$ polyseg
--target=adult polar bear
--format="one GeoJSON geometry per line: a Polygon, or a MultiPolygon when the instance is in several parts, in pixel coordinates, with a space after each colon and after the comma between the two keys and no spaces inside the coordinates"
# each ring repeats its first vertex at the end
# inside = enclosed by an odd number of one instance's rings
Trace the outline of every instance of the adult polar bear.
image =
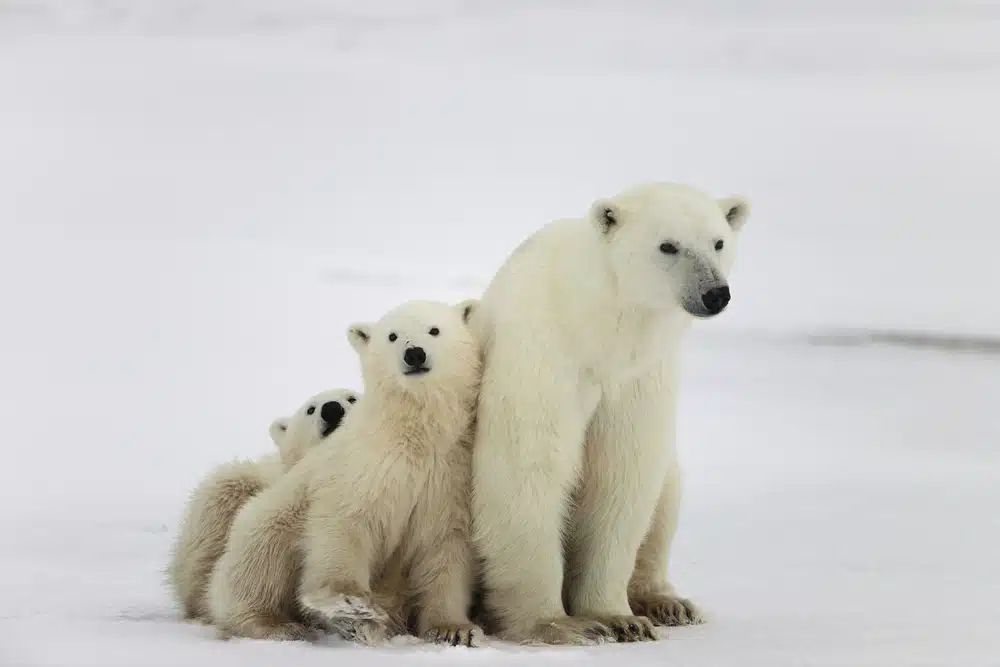
{"type": "Polygon", "coordinates": [[[668,578],[669,551],[679,515],[679,472],[674,440],[681,336],[694,318],[721,313],[730,299],[727,276],[734,259],[735,241],[749,211],[748,202],[738,197],[717,200],[695,189],[672,183],[643,184],[594,204],[586,218],[552,222],[523,243],[506,261],[488,287],[472,320],[486,347],[474,453],[473,531],[482,564],[486,612],[504,639],[560,644],[583,644],[606,640],[633,641],[653,638],[652,623],[674,625],[698,621],[693,604],[677,596],[668,578]]]}

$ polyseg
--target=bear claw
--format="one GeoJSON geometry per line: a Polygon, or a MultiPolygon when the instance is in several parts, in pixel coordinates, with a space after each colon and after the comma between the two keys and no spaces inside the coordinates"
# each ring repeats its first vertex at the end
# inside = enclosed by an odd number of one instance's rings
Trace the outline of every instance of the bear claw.
{"type": "Polygon", "coordinates": [[[643,616],[614,616],[601,619],[611,630],[618,642],[623,643],[656,640],[655,627],[651,620],[643,616]]]}
{"type": "Polygon", "coordinates": [[[682,626],[700,624],[704,622],[701,613],[695,604],[689,600],[670,595],[654,594],[630,600],[630,605],[634,614],[648,617],[657,626],[682,626]]]}
{"type": "Polygon", "coordinates": [[[432,628],[425,633],[424,637],[427,641],[455,646],[477,647],[481,645],[483,637],[483,632],[479,627],[472,624],[459,624],[457,625],[443,625],[432,628]]]}

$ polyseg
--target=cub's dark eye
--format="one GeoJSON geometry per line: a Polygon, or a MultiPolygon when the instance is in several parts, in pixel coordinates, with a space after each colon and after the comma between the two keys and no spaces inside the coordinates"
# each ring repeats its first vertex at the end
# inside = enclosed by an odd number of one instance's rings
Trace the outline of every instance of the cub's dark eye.
{"type": "Polygon", "coordinates": [[[660,251],[665,254],[670,255],[676,255],[679,251],[678,247],[674,244],[669,242],[663,242],[659,247],[660,251]]]}
{"type": "Polygon", "coordinates": [[[715,243],[714,247],[716,251],[720,251],[723,249],[724,245],[724,241],[723,240],[719,240],[715,243]]]}
{"type": "Polygon", "coordinates": [[[441,333],[438,327],[433,327],[429,330],[429,334],[432,336],[437,336],[441,333]]]}
{"type": "Polygon", "coordinates": [[[307,415],[311,415],[314,414],[315,410],[315,406],[309,406],[306,412],[307,415]]]}
{"type": "Polygon", "coordinates": [[[387,339],[391,342],[395,342],[397,339],[397,335],[394,333],[390,333],[387,339]]]}
{"type": "Polygon", "coordinates": [[[347,401],[352,404],[356,403],[357,399],[355,398],[357,397],[351,396],[347,398],[347,401]]]}

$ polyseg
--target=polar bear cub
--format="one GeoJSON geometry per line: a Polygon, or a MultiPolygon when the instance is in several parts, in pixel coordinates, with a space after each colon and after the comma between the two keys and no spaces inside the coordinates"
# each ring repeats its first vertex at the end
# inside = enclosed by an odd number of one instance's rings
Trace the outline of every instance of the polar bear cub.
{"type": "Polygon", "coordinates": [[[276,420],[269,426],[269,433],[279,451],[256,460],[237,460],[217,466],[194,490],[190,496],[179,533],[173,546],[167,571],[168,583],[180,605],[185,619],[211,622],[206,597],[211,572],[223,552],[235,516],[250,498],[269,486],[296,463],[310,449],[321,442],[338,428],[346,415],[358,401],[360,393],[346,389],[336,389],[312,396],[294,415],[276,420]]]}
{"type": "Polygon", "coordinates": [[[337,447],[314,449],[286,476],[252,501],[239,516],[211,584],[212,617],[224,633],[257,638],[291,639],[308,637],[312,622],[349,638],[365,641],[394,633],[398,610],[385,608],[402,588],[413,601],[412,631],[430,640],[471,646],[477,644],[483,632],[467,618],[473,580],[469,506],[471,463],[470,441],[480,378],[480,345],[467,324],[476,302],[468,301],[455,306],[429,301],[410,301],[390,311],[375,324],[355,324],[348,329],[348,340],[360,356],[366,396],[334,438],[337,447]]]}
{"type": "Polygon", "coordinates": [[[283,472],[289,470],[312,448],[323,441],[339,428],[345,418],[361,397],[361,392],[345,389],[337,389],[318,394],[310,398],[291,416],[275,420],[269,428],[269,433],[277,448],[283,472]]]}

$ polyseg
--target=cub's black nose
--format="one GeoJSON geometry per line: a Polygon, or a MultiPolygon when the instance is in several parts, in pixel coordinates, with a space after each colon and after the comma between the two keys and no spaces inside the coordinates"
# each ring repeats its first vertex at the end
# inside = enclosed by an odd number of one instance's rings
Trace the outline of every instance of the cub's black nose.
{"type": "Polygon", "coordinates": [[[726,307],[730,300],[730,290],[728,286],[714,287],[703,294],[702,301],[709,314],[714,315],[719,313],[726,307]]]}
{"type": "Polygon", "coordinates": [[[426,361],[426,354],[422,347],[410,347],[405,350],[403,359],[407,366],[411,367],[421,367],[426,361]]]}
{"type": "Polygon", "coordinates": [[[335,401],[325,402],[321,407],[320,412],[321,417],[327,424],[333,428],[337,427],[345,414],[345,410],[339,402],[335,401]]]}

